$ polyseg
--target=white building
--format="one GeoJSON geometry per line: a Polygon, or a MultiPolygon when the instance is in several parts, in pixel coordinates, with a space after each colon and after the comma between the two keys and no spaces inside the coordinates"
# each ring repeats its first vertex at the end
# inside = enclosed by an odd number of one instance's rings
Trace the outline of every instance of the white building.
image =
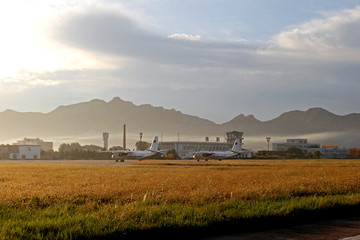
{"type": "MultiPolygon", "coordinates": [[[[194,154],[198,151],[217,151],[224,152],[230,150],[233,146],[235,139],[239,138],[241,146],[243,145],[243,132],[235,131],[226,132],[226,139],[225,137],[226,142],[221,142],[219,137],[216,138],[216,142],[210,142],[209,137],[205,137],[205,142],[189,141],[175,141],[159,142],[159,148],[162,150],[175,150],[178,155],[181,159],[192,159],[194,154]]],[[[245,151],[239,155],[238,158],[251,158],[253,153],[254,152],[244,149],[241,150],[245,151]]]]}
{"type": "Polygon", "coordinates": [[[340,148],[337,146],[324,146],[320,148],[310,148],[308,149],[308,153],[310,153],[314,151],[318,151],[321,153],[321,157],[325,158],[336,159],[345,159],[349,158],[349,149],[347,148],[340,148]]]}
{"type": "Polygon", "coordinates": [[[286,143],[274,143],[272,144],[273,148],[273,151],[284,151],[289,147],[294,147],[302,150],[304,154],[305,153],[308,153],[308,148],[319,148],[320,146],[320,144],[308,143],[308,140],[306,139],[288,139],[287,138],[286,143]]]}
{"type": "Polygon", "coordinates": [[[29,138],[25,138],[22,140],[16,141],[18,142],[13,145],[39,145],[41,146],[41,150],[47,151],[49,150],[53,150],[53,142],[46,142],[41,139],[37,138],[33,139],[29,138]]]}
{"type": "Polygon", "coordinates": [[[30,160],[40,159],[41,155],[41,146],[39,145],[17,145],[11,150],[14,151],[10,153],[9,156],[10,159],[26,159],[30,160]]]}
{"type": "Polygon", "coordinates": [[[340,148],[337,146],[324,146],[320,147],[320,144],[318,144],[308,143],[307,139],[287,139],[286,143],[273,143],[273,151],[284,151],[289,147],[294,147],[302,150],[303,153],[313,153],[313,151],[318,151],[321,153],[321,157],[325,158],[342,159],[349,158],[349,149],[345,148],[340,148]]]}
{"type": "Polygon", "coordinates": [[[191,159],[193,156],[197,151],[226,151],[232,148],[232,144],[231,144],[224,142],[210,142],[204,141],[206,142],[184,141],[167,141],[165,142],[159,142],[159,148],[162,149],[175,150],[178,155],[181,159],[191,159]]]}
{"type": "MultiPolygon", "coordinates": [[[[233,146],[233,143],[221,142],[210,142],[204,141],[206,142],[184,141],[169,141],[165,142],[159,142],[159,148],[162,150],[166,149],[169,150],[175,150],[178,155],[181,159],[192,159],[194,154],[198,151],[208,151],[212,152],[216,151],[223,152],[230,150],[233,146]]],[[[241,159],[245,159],[252,158],[253,152],[249,150],[243,149],[242,150],[243,152],[236,158],[241,159]]]]}

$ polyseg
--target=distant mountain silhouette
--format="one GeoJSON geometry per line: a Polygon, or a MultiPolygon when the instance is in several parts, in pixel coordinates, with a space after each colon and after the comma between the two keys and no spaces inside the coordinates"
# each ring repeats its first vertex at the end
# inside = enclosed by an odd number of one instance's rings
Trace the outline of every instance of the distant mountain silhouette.
{"type": "Polygon", "coordinates": [[[286,138],[294,137],[317,136],[316,140],[335,145],[346,146],[360,146],[360,114],[355,113],[343,116],[336,115],[321,108],[312,108],[306,111],[292,111],[284,113],[271,121],[259,121],[253,115],[245,116],[241,114],[230,121],[222,124],[217,124],[209,120],[182,113],[173,109],[166,109],[149,105],[135,105],[131,102],[124,101],[117,97],[108,102],[96,99],[91,101],[65,106],[61,106],[48,113],[25,113],[8,110],[0,113],[0,141],[7,141],[14,139],[21,139],[25,137],[37,137],[44,138],[49,141],[54,138],[61,137],[70,141],[97,135],[97,144],[101,143],[101,134],[105,131],[110,132],[110,136],[122,134],[123,124],[127,125],[127,135],[137,136],[141,131],[150,137],[154,135],[177,136],[177,132],[184,136],[182,140],[194,139],[203,140],[205,136],[224,136],[224,132],[233,130],[244,131],[245,143],[247,138],[255,137],[276,136],[286,138]]]}
{"type": "Polygon", "coordinates": [[[241,130],[251,133],[255,135],[267,133],[268,134],[283,135],[306,134],[329,132],[360,130],[360,114],[355,114],[355,113],[343,116],[336,115],[321,108],[311,108],[306,111],[292,111],[281,114],[280,116],[272,120],[262,122],[256,119],[251,115],[247,116],[247,117],[241,114],[228,122],[221,125],[229,127],[232,125],[241,126],[241,130]]]}

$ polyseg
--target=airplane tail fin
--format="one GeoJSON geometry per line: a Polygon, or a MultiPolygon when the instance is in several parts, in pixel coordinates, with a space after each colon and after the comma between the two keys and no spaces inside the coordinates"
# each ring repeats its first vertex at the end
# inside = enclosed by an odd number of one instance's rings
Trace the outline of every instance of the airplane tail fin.
{"type": "Polygon", "coordinates": [[[152,151],[158,152],[158,136],[155,136],[149,150],[152,151]]]}
{"type": "Polygon", "coordinates": [[[231,151],[236,152],[240,152],[242,149],[240,138],[236,138],[236,139],[232,148],[231,151]]]}

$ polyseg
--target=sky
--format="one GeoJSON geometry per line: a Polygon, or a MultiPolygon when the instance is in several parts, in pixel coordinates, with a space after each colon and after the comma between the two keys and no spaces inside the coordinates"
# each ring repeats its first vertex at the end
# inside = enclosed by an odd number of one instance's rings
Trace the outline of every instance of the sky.
{"type": "Polygon", "coordinates": [[[336,114],[343,115],[360,111],[360,1],[350,0],[201,0],[84,0],[80,1],[68,0],[14,0],[0,2],[0,112],[9,109],[22,112],[49,112],[61,105],[68,105],[98,99],[109,101],[115,96],[138,105],[149,104],[179,111],[211,120],[217,123],[225,123],[240,114],[252,115],[263,121],[272,119],[287,111],[322,107],[336,114]]]}

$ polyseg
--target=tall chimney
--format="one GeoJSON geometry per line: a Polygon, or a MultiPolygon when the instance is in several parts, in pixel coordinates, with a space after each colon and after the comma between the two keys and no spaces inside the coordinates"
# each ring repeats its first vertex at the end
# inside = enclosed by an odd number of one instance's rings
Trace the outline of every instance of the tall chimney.
{"type": "Polygon", "coordinates": [[[123,127],[123,148],[126,149],[126,124],[124,124],[123,127]]]}
{"type": "Polygon", "coordinates": [[[105,132],[103,132],[104,149],[107,150],[108,150],[108,143],[109,137],[109,133],[105,132]]]}

